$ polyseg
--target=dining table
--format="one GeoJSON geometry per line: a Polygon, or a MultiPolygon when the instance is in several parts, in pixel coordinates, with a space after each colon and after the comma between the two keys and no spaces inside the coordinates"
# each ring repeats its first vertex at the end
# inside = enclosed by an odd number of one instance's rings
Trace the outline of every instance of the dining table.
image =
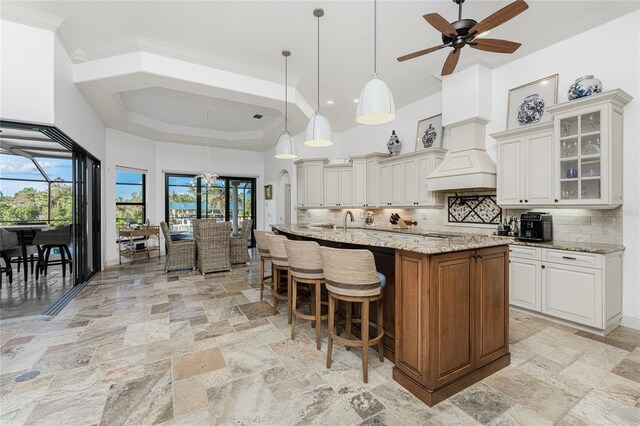
{"type": "Polygon", "coordinates": [[[24,278],[26,283],[28,279],[28,265],[27,246],[32,242],[33,238],[37,232],[50,229],[50,224],[21,224],[2,226],[1,228],[11,232],[15,232],[17,234],[22,253],[22,259],[24,270],[24,278]]]}

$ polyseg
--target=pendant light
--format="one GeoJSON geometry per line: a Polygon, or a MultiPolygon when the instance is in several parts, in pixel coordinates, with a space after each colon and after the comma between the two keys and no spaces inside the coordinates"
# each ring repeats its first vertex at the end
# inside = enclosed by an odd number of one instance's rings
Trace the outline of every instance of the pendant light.
{"type": "Polygon", "coordinates": [[[382,124],[389,122],[395,119],[395,103],[391,92],[381,75],[377,71],[377,1],[374,0],[374,72],[362,90],[360,96],[357,106],[356,119],[358,123],[367,125],[382,124]]]}
{"type": "Polygon", "coordinates": [[[324,147],[332,145],[332,135],[330,123],[327,118],[320,110],[320,19],[324,14],[324,10],[320,8],[315,8],[313,14],[317,19],[317,34],[318,38],[317,43],[317,109],[311,117],[306,129],[304,145],[313,147],[324,147]]]}
{"type": "Polygon", "coordinates": [[[292,54],[287,49],[281,52],[285,59],[285,111],[284,130],[280,135],[276,147],[275,157],[281,159],[295,159],[299,156],[297,156],[295,144],[288,130],[288,57],[292,54]]]}
{"type": "Polygon", "coordinates": [[[208,190],[215,182],[219,176],[215,173],[211,171],[210,152],[210,132],[209,119],[210,111],[208,108],[206,117],[207,123],[207,171],[201,172],[195,176],[191,183],[191,187],[195,187],[198,179],[202,179],[202,186],[205,186],[208,190]]]}

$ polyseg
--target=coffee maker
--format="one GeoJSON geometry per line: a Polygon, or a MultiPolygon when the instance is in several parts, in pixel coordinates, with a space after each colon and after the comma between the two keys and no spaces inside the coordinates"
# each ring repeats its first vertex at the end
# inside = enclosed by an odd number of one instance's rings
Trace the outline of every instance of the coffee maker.
{"type": "Polygon", "coordinates": [[[549,241],[553,239],[553,234],[552,217],[550,214],[543,212],[529,212],[520,215],[520,234],[518,238],[519,240],[541,242],[549,241]]]}

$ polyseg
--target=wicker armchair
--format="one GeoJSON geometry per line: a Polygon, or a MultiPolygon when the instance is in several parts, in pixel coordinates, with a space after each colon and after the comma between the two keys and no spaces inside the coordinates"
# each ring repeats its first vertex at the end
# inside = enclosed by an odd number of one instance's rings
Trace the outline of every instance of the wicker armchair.
{"type": "Polygon", "coordinates": [[[230,248],[231,264],[240,264],[250,262],[248,247],[248,241],[253,223],[252,219],[245,219],[239,236],[231,237],[230,242],[230,248]]]}
{"type": "Polygon", "coordinates": [[[69,249],[72,237],[72,225],[44,231],[39,231],[35,236],[32,243],[37,246],[38,252],[38,261],[36,267],[36,281],[39,277],[39,274],[47,275],[49,266],[57,265],[61,265],[63,277],[65,277],[66,265],[69,264],[69,272],[72,273],[72,256],[69,249]],[[49,260],[52,248],[57,248],[61,258],[57,260],[49,260]]]}
{"type": "Polygon", "coordinates": [[[165,222],[161,222],[160,225],[165,241],[167,250],[167,259],[165,267],[166,272],[173,270],[188,269],[194,270],[195,266],[195,257],[196,243],[192,240],[172,241],[168,226],[165,222]]]}
{"type": "Polygon", "coordinates": [[[210,272],[227,271],[231,270],[230,251],[230,246],[231,222],[217,222],[214,220],[200,220],[194,224],[194,234],[196,242],[198,255],[198,268],[203,275],[210,272]]]}

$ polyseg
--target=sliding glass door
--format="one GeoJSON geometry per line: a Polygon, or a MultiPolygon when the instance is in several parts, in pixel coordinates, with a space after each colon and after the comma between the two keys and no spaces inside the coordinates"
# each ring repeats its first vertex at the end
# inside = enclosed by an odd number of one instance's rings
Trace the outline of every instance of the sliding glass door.
{"type": "MultiPolygon", "coordinates": [[[[172,233],[187,235],[192,233],[191,220],[198,218],[205,218],[232,222],[233,233],[237,234],[241,230],[244,220],[253,219],[253,230],[256,225],[256,211],[255,206],[256,180],[252,178],[220,177],[214,184],[207,187],[201,179],[195,179],[195,175],[175,174],[165,174],[165,219],[172,233]]],[[[253,246],[252,233],[247,244],[253,246]]]]}

